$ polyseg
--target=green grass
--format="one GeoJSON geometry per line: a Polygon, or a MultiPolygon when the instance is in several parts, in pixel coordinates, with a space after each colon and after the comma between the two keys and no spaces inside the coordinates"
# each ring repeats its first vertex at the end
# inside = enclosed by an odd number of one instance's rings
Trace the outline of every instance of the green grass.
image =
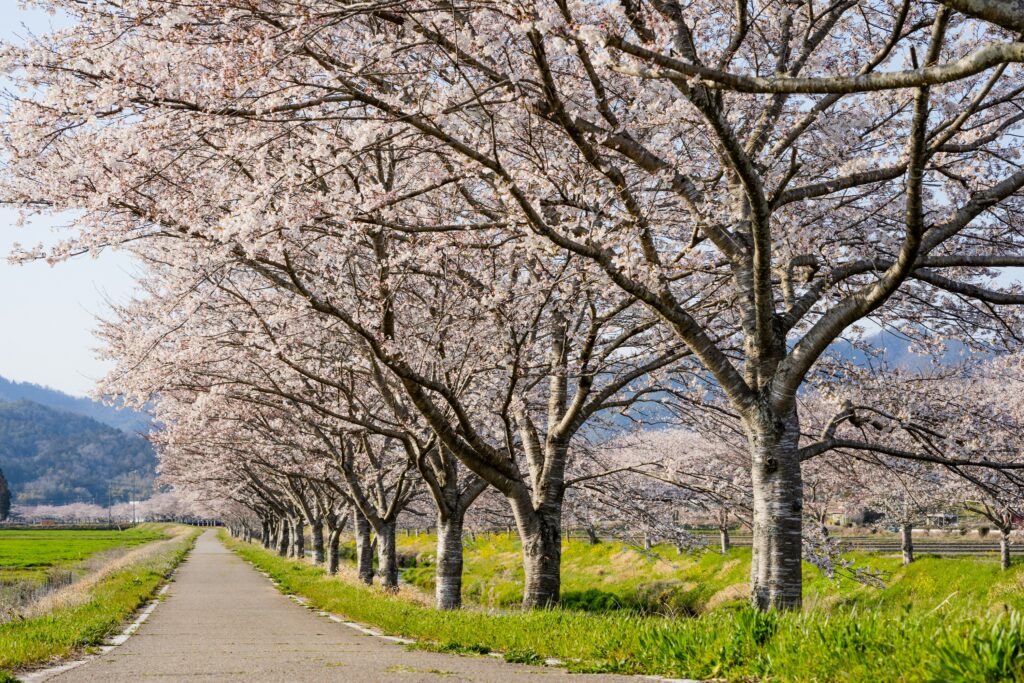
{"type": "MultiPolygon", "coordinates": [[[[750,548],[733,548],[726,557],[714,551],[679,555],[674,548],[658,545],[650,556],[616,542],[606,542],[592,545],[580,539],[563,542],[562,606],[593,611],[624,609],[674,616],[702,614],[712,609],[745,605],[750,564],[750,548]]],[[[1024,610],[1024,565],[1016,565],[1007,573],[999,569],[996,556],[943,558],[924,554],[908,567],[903,567],[899,555],[848,553],[855,565],[880,570],[888,577],[883,590],[845,580],[836,583],[809,565],[804,566],[805,585],[804,600],[811,608],[912,609],[926,605],[935,606],[947,599],[971,613],[991,607],[997,611],[1003,607],[1024,610]]],[[[483,534],[466,543],[463,596],[466,602],[490,608],[516,607],[522,596],[523,577],[520,545],[516,537],[483,534]]],[[[398,538],[398,546],[406,564],[416,563],[402,572],[403,579],[424,591],[433,593],[435,537],[425,535],[398,538]]]]}
{"type": "Polygon", "coordinates": [[[14,530],[0,530],[0,583],[29,580],[43,581],[51,569],[69,569],[91,556],[111,549],[135,546],[165,537],[160,525],[147,524],[122,531],[14,530]]]}
{"type": "MultiPolygon", "coordinates": [[[[857,561],[893,572],[885,589],[831,582],[808,569],[803,614],[759,614],[745,606],[741,587],[749,567],[749,551],[737,549],[725,557],[712,552],[699,557],[671,557],[675,552],[661,549],[672,563],[655,560],[611,542],[592,547],[574,541],[566,544],[562,595],[573,596],[592,590],[644,609],[613,609],[573,597],[587,609],[559,609],[524,613],[509,607],[518,599],[519,574],[516,544],[510,538],[479,538],[467,551],[467,594],[481,596],[483,605],[500,610],[473,608],[443,614],[410,600],[325,575],[321,569],[276,556],[254,545],[227,540],[231,548],[272,575],[285,590],[305,596],[313,606],[420,641],[418,647],[464,653],[500,651],[513,661],[564,660],[575,671],[610,671],[735,680],[809,681],[1020,681],[1024,628],[1016,610],[1024,610],[1024,566],[1001,572],[992,560],[924,557],[905,570],[894,557],[860,556],[857,561]],[[669,618],[651,613],[649,599],[655,585],[665,585],[676,608],[664,612],[697,615],[669,618]]],[[[432,538],[402,539],[403,554],[419,564],[403,575],[426,587],[432,538]]]]}
{"type": "MultiPolygon", "coordinates": [[[[191,531],[181,535],[174,541],[126,568],[106,576],[88,590],[82,601],[58,608],[42,616],[0,624],[0,681],[4,680],[4,670],[14,670],[68,656],[78,650],[101,644],[107,637],[117,632],[123,622],[152,596],[167,574],[184,557],[199,531],[191,531]]],[[[167,528],[151,526],[138,532],[139,536],[148,531],[153,539],[165,539],[167,528]]]]}

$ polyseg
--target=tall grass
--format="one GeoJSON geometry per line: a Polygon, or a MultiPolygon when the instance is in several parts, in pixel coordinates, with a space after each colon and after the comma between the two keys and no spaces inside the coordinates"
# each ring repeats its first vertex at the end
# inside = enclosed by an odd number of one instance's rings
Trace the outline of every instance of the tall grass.
{"type": "Polygon", "coordinates": [[[938,681],[961,681],[969,683],[993,683],[1024,680],[1024,620],[1019,613],[1013,612],[989,623],[968,622],[947,632],[936,645],[936,658],[929,670],[930,679],[938,681]]]}
{"type": "MultiPolygon", "coordinates": [[[[943,560],[927,558],[894,576],[894,584],[880,591],[825,581],[811,575],[808,582],[808,608],[802,613],[757,613],[737,599],[709,609],[707,600],[689,617],[668,618],[631,609],[592,611],[565,608],[524,613],[510,608],[473,607],[454,613],[440,613],[418,602],[325,575],[323,571],[304,562],[281,558],[254,545],[228,539],[229,547],[273,576],[284,590],[305,596],[313,606],[420,641],[423,648],[468,652],[503,651],[516,662],[560,658],[574,671],[606,671],[734,680],[809,681],[986,681],[1019,680],[1021,618],[997,613],[1020,603],[1021,571],[1001,573],[976,560],[943,560]],[[973,677],[976,672],[994,672],[995,678],[973,677]],[[961,574],[969,566],[974,576],[961,574]]],[[[733,558],[709,556],[689,559],[695,572],[684,577],[725,575],[720,581],[727,584],[744,563],[733,558]]],[[[568,584],[585,586],[588,580],[564,571],[568,584]]],[[[605,579],[592,572],[589,581],[600,585],[605,579]]],[[[483,571],[478,567],[470,575],[480,579],[483,571]]],[[[690,593],[699,587],[684,579],[690,593]]],[[[631,580],[642,584],[639,569],[631,580]]]]}

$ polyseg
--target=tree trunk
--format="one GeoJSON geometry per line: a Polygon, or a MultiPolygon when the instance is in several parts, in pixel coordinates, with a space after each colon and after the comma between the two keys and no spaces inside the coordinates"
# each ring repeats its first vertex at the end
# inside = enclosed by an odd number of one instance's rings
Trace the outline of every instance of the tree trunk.
{"type": "Polygon", "coordinates": [[[360,580],[367,585],[371,585],[373,580],[373,562],[369,522],[359,511],[354,509],[353,518],[356,542],[357,570],[360,580]]]}
{"type": "Polygon", "coordinates": [[[301,518],[294,521],[292,534],[293,538],[293,556],[299,559],[304,559],[305,555],[305,525],[301,518]]]}
{"type": "Polygon", "coordinates": [[[903,561],[903,565],[908,565],[913,562],[914,558],[913,540],[912,535],[912,524],[906,523],[901,526],[901,546],[903,561]]]}
{"type": "Polygon", "coordinates": [[[585,529],[588,539],[589,544],[594,545],[598,544],[600,540],[595,528],[591,526],[586,526],[585,529]]]}
{"type": "Polygon", "coordinates": [[[327,570],[329,574],[333,575],[337,574],[339,567],[339,554],[340,532],[336,529],[330,529],[328,534],[327,551],[327,570]]]}
{"type": "Polygon", "coordinates": [[[442,610],[460,609],[461,605],[461,598],[463,563],[463,518],[461,514],[455,514],[445,519],[438,517],[436,572],[436,608],[442,610]]]}
{"type": "Polygon", "coordinates": [[[746,426],[751,449],[753,496],[753,532],[751,578],[751,602],[759,610],[780,609],[800,609],[802,598],[802,482],[798,453],[799,425],[795,412],[786,420],[776,422],[763,414],[746,426]]]}
{"type": "Polygon", "coordinates": [[[263,547],[268,549],[271,547],[270,538],[270,534],[269,525],[265,520],[261,526],[261,542],[263,547]]]}
{"type": "Polygon", "coordinates": [[[287,520],[282,519],[279,525],[278,538],[278,555],[282,557],[287,557],[289,550],[289,529],[287,520]]]}
{"type": "Polygon", "coordinates": [[[720,528],[720,543],[721,553],[724,555],[728,554],[731,547],[731,541],[728,528],[724,526],[720,528]]]}
{"type": "Polygon", "coordinates": [[[545,608],[555,606],[559,601],[560,595],[561,525],[560,506],[550,510],[534,511],[529,505],[519,505],[512,501],[522,544],[525,577],[522,609],[545,608]]]}
{"type": "Polygon", "coordinates": [[[1010,529],[1000,529],[1000,568],[1007,571],[1010,567],[1010,561],[1011,557],[1010,546],[1010,529]]]}
{"type": "Polygon", "coordinates": [[[313,546],[314,558],[314,563],[318,565],[323,565],[325,560],[324,537],[324,524],[322,518],[315,518],[311,524],[311,537],[313,546]]]}
{"type": "Polygon", "coordinates": [[[396,542],[396,527],[394,522],[386,522],[376,529],[377,539],[378,565],[378,575],[385,590],[398,591],[398,568],[396,542]]]}

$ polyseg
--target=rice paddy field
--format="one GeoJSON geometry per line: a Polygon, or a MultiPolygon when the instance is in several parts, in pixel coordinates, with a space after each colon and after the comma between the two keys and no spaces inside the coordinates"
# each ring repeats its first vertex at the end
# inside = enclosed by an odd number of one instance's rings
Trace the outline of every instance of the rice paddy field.
{"type": "Polygon", "coordinates": [[[0,530],[0,585],[22,582],[43,583],[54,571],[69,571],[73,573],[79,568],[82,562],[95,555],[132,547],[165,538],[164,525],[145,524],[121,531],[71,530],[0,530]]]}
{"type": "Polygon", "coordinates": [[[106,564],[140,546],[167,538],[167,525],[155,524],[145,524],[123,530],[14,529],[0,529],[0,624],[18,617],[25,608],[93,573],[106,564]]]}

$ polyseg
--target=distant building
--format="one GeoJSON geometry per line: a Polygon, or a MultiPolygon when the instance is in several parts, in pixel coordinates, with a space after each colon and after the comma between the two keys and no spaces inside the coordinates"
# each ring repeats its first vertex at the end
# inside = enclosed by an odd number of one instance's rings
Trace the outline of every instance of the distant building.
{"type": "Polygon", "coordinates": [[[958,513],[944,512],[942,513],[931,513],[925,515],[926,526],[938,528],[956,527],[959,523],[959,518],[958,513]]]}

